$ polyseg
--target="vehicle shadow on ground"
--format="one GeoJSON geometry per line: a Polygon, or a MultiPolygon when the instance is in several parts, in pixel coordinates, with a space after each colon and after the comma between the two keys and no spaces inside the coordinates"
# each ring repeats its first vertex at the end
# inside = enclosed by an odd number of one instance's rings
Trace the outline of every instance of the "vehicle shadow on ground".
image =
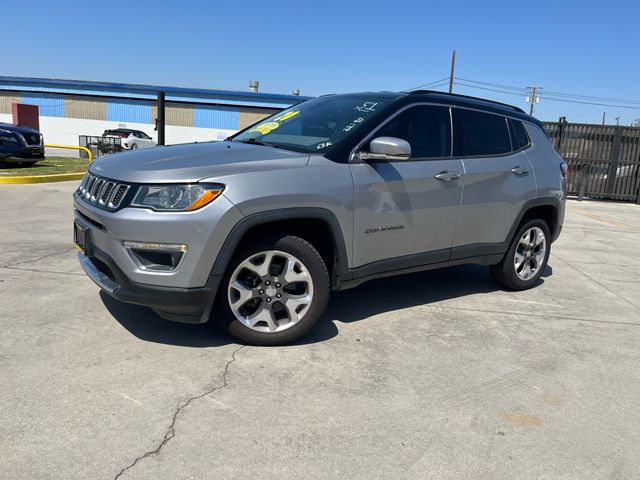
{"type": "MultiPolygon", "coordinates": [[[[475,265],[465,265],[455,267],[380,279],[368,282],[354,289],[332,293],[327,313],[310,332],[293,345],[303,345],[325,341],[338,335],[338,329],[335,322],[348,323],[363,320],[375,315],[399,309],[420,305],[425,305],[449,299],[501,290],[491,277],[487,267],[475,265]]],[[[141,340],[157,343],[189,347],[212,347],[235,343],[221,329],[214,320],[201,325],[185,324],[163,320],[149,308],[119,302],[103,292],[100,292],[101,299],[110,314],[128,331],[141,340]]],[[[552,276],[552,268],[548,265],[537,285],[544,283],[544,277],[552,276]]]]}
{"type": "MultiPolygon", "coordinates": [[[[454,298],[497,291],[502,289],[492,278],[488,267],[479,265],[463,265],[452,267],[381,279],[372,281],[350,290],[334,292],[326,316],[335,321],[346,323],[363,320],[375,315],[403,308],[430,304],[454,298]]],[[[535,286],[544,284],[544,278],[552,275],[553,269],[548,265],[535,286]]]]}
{"type": "MultiPolygon", "coordinates": [[[[119,302],[104,292],[100,292],[101,300],[114,319],[135,337],[145,341],[169,345],[202,348],[221,346],[237,342],[224,333],[215,320],[202,324],[187,324],[165,320],[161,318],[152,310],[145,307],[119,302]]],[[[338,335],[338,330],[333,322],[321,320],[311,332],[294,344],[301,345],[321,342],[338,335]]]]}

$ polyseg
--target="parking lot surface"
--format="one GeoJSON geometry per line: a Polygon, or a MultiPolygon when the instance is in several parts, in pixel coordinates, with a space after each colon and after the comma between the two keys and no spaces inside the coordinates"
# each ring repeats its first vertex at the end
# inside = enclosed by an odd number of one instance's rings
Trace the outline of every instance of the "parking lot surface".
{"type": "Polygon", "coordinates": [[[71,194],[77,182],[44,185],[4,186],[0,189],[0,439],[0,477],[24,479],[350,478],[517,479],[640,479],[640,205],[569,201],[564,231],[553,250],[542,284],[527,292],[508,292],[497,289],[485,267],[466,266],[374,281],[333,296],[327,314],[310,336],[295,346],[273,348],[244,347],[229,340],[212,325],[183,325],[164,321],[145,308],[120,304],[99,293],[99,289],[82,273],[71,244],[72,207],[71,194]]]}

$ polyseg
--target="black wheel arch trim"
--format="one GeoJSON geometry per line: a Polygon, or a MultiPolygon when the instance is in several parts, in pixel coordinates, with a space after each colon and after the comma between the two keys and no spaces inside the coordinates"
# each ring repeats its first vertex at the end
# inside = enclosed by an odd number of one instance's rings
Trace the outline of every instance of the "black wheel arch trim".
{"type": "Polygon", "coordinates": [[[227,236],[214,262],[210,276],[222,276],[226,270],[234,253],[246,233],[252,228],[262,225],[285,220],[306,220],[311,219],[322,220],[329,226],[334,246],[334,251],[337,258],[333,271],[332,285],[338,277],[348,271],[348,260],[347,249],[339,222],[334,213],[327,209],[319,207],[293,207],[289,208],[272,210],[251,214],[241,219],[232,229],[227,236]]]}
{"type": "Polygon", "coordinates": [[[556,197],[547,196],[549,197],[541,197],[528,200],[523,206],[518,216],[513,224],[505,241],[508,247],[523,219],[529,210],[536,207],[546,206],[550,206],[554,208],[556,217],[556,226],[548,225],[552,237],[551,240],[552,242],[556,240],[562,227],[561,223],[563,219],[561,218],[562,206],[561,200],[556,197]]]}

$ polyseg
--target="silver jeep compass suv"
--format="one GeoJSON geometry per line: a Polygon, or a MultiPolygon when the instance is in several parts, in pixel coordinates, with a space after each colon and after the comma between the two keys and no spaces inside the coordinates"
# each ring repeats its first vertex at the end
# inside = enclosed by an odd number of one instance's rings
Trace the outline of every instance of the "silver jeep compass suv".
{"type": "Polygon", "coordinates": [[[374,278],[466,263],[487,264],[500,285],[517,291],[535,286],[546,265],[551,245],[560,233],[564,215],[566,165],[553,149],[540,122],[511,106],[475,98],[428,91],[369,93],[324,96],[298,104],[250,127],[222,142],[169,146],[107,156],[94,162],[74,195],[75,216],[74,235],[83,269],[101,288],[119,301],[150,306],[162,318],[199,324],[213,317],[233,336],[248,344],[282,344],[294,341],[308,331],[324,313],[330,291],[349,288],[374,278]]]}

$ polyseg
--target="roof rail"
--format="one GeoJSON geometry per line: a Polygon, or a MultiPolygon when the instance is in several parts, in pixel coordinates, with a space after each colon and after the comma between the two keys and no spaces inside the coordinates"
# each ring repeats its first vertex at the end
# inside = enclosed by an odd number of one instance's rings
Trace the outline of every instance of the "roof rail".
{"type": "Polygon", "coordinates": [[[505,103],[474,96],[465,95],[445,92],[430,90],[414,90],[406,92],[408,94],[435,94],[442,95],[451,96],[485,102],[502,106],[514,110],[518,112],[525,113],[521,108],[505,103]]]}

